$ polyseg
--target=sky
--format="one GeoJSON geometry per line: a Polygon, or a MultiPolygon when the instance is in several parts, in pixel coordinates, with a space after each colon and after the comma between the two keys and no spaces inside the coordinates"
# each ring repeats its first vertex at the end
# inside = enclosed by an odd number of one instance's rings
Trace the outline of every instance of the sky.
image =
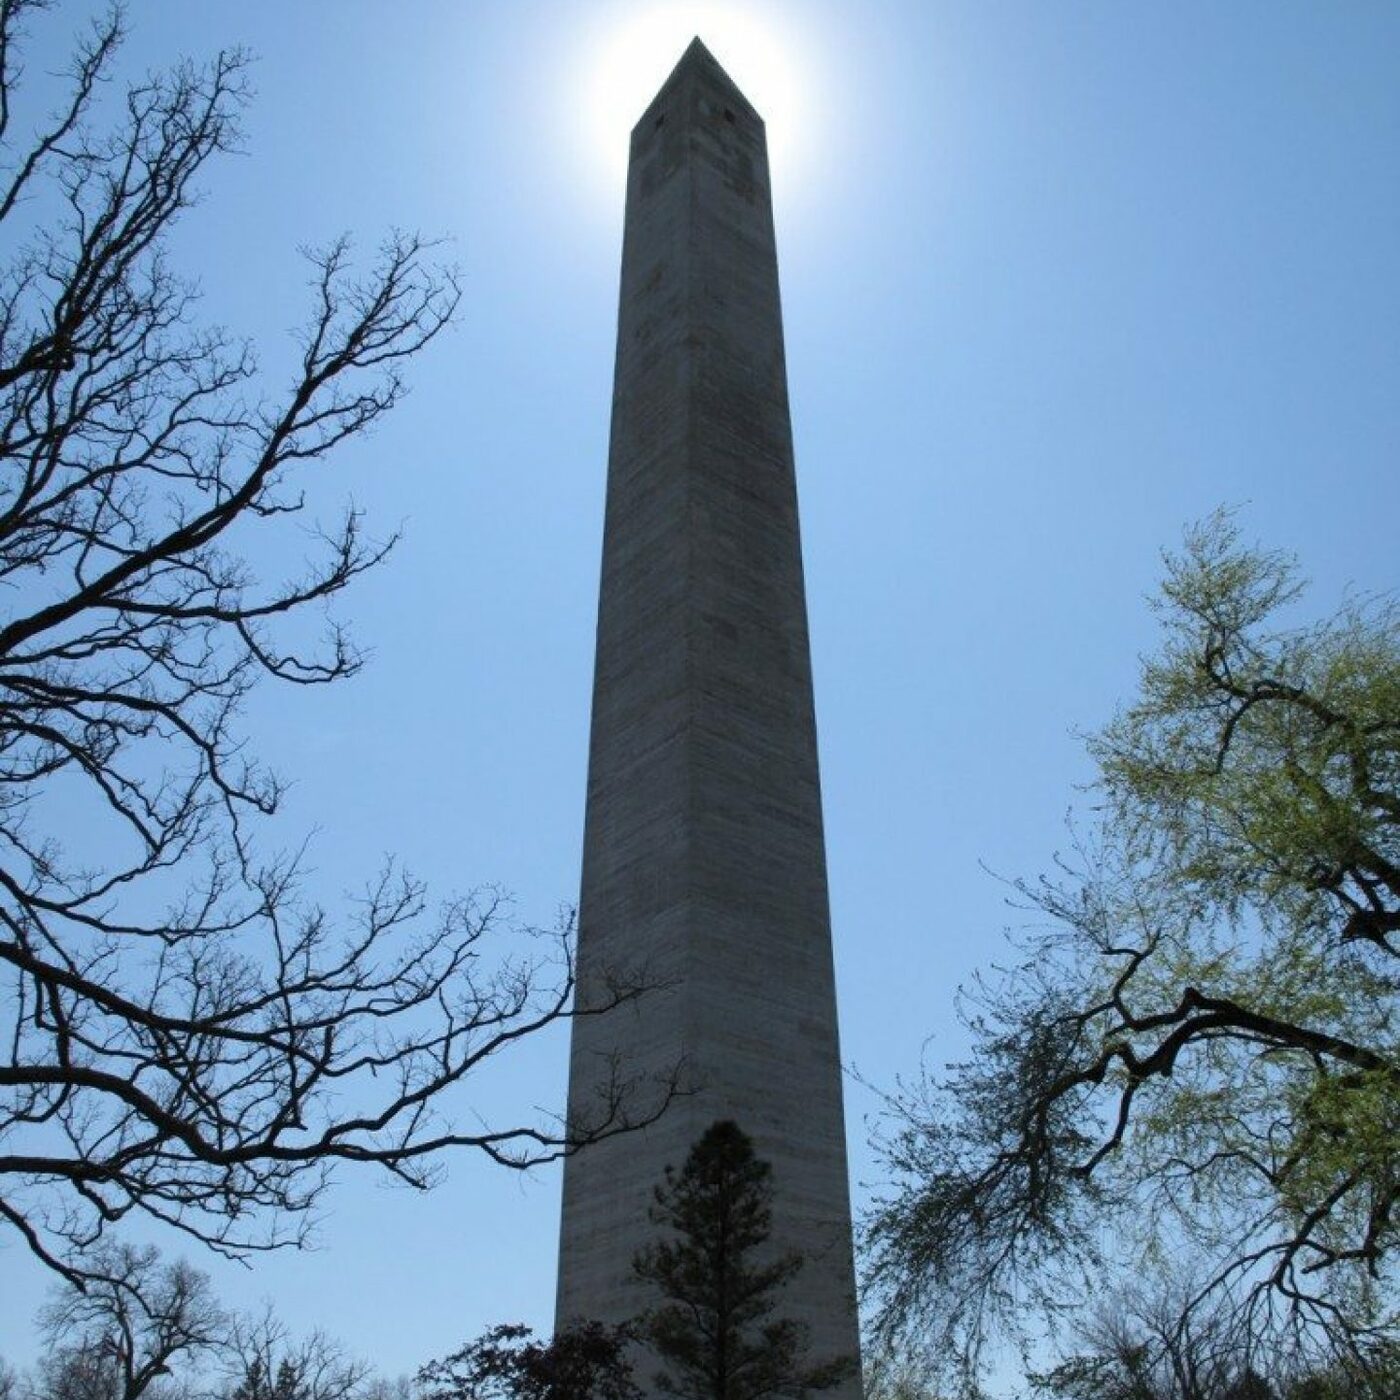
{"type": "MultiPolygon", "coordinates": [[[[1355,589],[1393,588],[1400,479],[1400,6],[1372,3],[856,0],[707,4],[545,0],[299,0],[137,0],[122,77],[241,43],[258,55],[244,151],[212,166],[173,247],[179,267],[201,278],[208,318],[254,338],[275,386],[309,302],[298,248],[350,231],[367,255],[391,226],[439,235],[465,286],[458,324],[411,367],[412,394],[376,432],[319,468],[307,489],[325,519],[353,497],[381,534],[403,526],[404,543],[339,609],[374,658],[363,674],[333,691],[261,690],[246,717],[251,744],[293,782],[278,832],[314,833],[311,888],[334,903],[394,852],[440,896],[490,883],[512,891],[520,920],[546,926],[577,897],[627,128],[696,31],[768,118],[820,737],[853,1188],[858,1210],[882,1184],[869,1141],[883,1087],[962,1052],[954,994],[1025,916],[1007,905],[1007,878],[1044,871],[1093,801],[1081,738],[1128,698],[1155,631],[1147,600],[1184,525],[1232,504],[1247,538],[1299,554],[1321,612],[1355,589]]],[[[551,1322],[559,1172],[514,1173],[459,1157],[438,1190],[421,1196],[342,1172],[321,1216],[315,1251],[260,1258],[251,1270],[196,1256],[232,1306],[271,1299],[294,1330],[324,1327],[389,1375],[407,1372],[499,1321],[551,1322]]],[[[558,1035],[524,1047],[463,1105],[499,1120],[561,1109],[567,1045],[558,1035]]],[[[10,1238],[0,1242],[0,1354],[24,1365],[46,1277],[10,1238]]],[[[32,72],[56,69],[90,4],[76,0],[33,22],[32,72]]]]}

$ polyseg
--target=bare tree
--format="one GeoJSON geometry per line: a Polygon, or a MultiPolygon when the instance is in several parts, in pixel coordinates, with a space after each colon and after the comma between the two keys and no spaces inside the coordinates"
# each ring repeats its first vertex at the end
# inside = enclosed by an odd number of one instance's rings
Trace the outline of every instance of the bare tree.
{"type": "Polygon", "coordinates": [[[115,1358],[106,1350],[64,1347],[43,1357],[36,1368],[35,1380],[30,1390],[31,1400],[120,1400],[121,1383],[115,1358]]]}
{"type": "MultiPolygon", "coordinates": [[[[489,957],[499,903],[458,901],[426,928],[422,887],[390,868],[339,921],[305,897],[295,857],[259,854],[255,820],[277,811],[283,785],[244,748],[239,708],[257,679],[316,686],[354,675],[363,657],[337,622],[308,648],[304,621],[385,556],[394,540],[372,542],[352,507],[305,561],[302,529],[283,583],[265,577],[304,507],[307,469],[379,421],[401,396],[403,367],[448,324],[458,286],[417,237],[394,236],[359,274],[344,240],[311,255],[311,305],[292,382],[277,394],[260,384],[250,347],[195,322],[195,291],[173,269],[164,244],[206,161],[236,143],[246,60],[236,51],[149,78],[129,90],[108,130],[96,129],[94,107],[123,35],[120,9],[109,11],[78,44],[56,113],[18,139],[21,26],[46,0],[0,0],[0,221],[14,255],[0,274],[0,979],[0,1216],[42,1261],[77,1281],[77,1253],[133,1210],[158,1218],[229,1254],[299,1241],[333,1162],[369,1162],[421,1187],[442,1149],[467,1146],[514,1167],[542,1160],[629,1124],[622,1085],[609,1083],[590,1123],[459,1127],[447,1093],[488,1058],[570,1012],[569,928],[555,930],[557,955],[489,957]]],[[[590,1014],[638,994],[621,985],[590,1014]]]]}
{"type": "Polygon", "coordinates": [[[301,1339],[294,1338],[269,1304],[257,1317],[236,1317],[226,1335],[227,1384],[223,1392],[227,1400],[352,1400],[370,1387],[371,1371],[366,1364],[347,1355],[338,1343],[319,1330],[301,1339]]]}
{"type": "Polygon", "coordinates": [[[1076,1326],[1076,1352],[1049,1371],[1032,1377],[1036,1393],[1059,1400],[1246,1400],[1263,1386],[1262,1400],[1274,1400],[1275,1386],[1260,1374],[1266,1368],[1281,1376],[1286,1360],[1272,1353],[1262,1358],[1237,1309],[1224,1305],[1211,1309],[1184,1309],[1195,1289],[1189,1286],[1153,1285],[1128,1289],[1095,1306],[1076,1326]]]}
{"type": "Polygon", "coordinates": [[[47,1390],[59,1393],[92,1391],[115,1400],[140,1400],[154,1383],[224,1347],[230,1322],[213,1296],[208,1277],[184,1261],[164,1263],[155,1247],[136,1248],[122,1244],[103,1244],[85,1263],[85,1288],[65,1283],[39,1316],[40,1333],[50,1348],[47,1390]]]}

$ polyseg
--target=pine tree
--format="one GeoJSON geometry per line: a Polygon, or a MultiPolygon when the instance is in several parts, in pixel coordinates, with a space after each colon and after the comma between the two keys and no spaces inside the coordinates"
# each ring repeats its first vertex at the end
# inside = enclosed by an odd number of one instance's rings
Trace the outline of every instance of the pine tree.
{"type": "Polygon", "coordinates": [[[771,1167],[756,1156],[750,1139],[733,1121],[717,1121],[701,1136],[679,1171],[669,1167],[655,1193],[649,1217],[668,1234],[638,1252],[633,1261],[635,1276],[656,1286],[664,1300],[641,1319],[640,1333],[664,1365],[654,1378],[659,1389],[682,1400],[758,1400],[771,1396],[800,1397],[835,1385],[851,1373],[854,1358],[840,1358],[815,1367],[806,1364],[807,1329],[794,1320],[774,1316],[784,1287],[803,1268],[804,1258],[795,1251],[775,1257],[765,1248],[771,1236],[771,1167]]]}

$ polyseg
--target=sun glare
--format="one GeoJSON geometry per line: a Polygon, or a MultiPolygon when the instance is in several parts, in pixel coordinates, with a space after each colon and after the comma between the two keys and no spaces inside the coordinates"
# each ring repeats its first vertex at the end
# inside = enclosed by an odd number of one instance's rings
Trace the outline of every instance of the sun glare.
{"type": "Polygon", "coordinates": [[[616,190],[625,175],[629,132],[692,39],[698,35],[764,118],[774,176],[788,187],[795,178],[804,148],[812,145],[801,79],[808,45],[792,23],[781,23],[781,12],[717,0],[663,0],[659,3],[599,6],[599,19],[592,38],[593,52],[584,67],[590,78],[585,136],[590,162],[605,172],[609,185],[616,190]]]}

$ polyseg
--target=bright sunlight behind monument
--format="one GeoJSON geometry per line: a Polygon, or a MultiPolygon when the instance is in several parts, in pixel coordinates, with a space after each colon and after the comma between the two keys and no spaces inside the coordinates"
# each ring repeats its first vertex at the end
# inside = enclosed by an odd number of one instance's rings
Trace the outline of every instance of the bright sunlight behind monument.
{"type": "Polygon", "coordinates": [[[599,6],[589,54],[581,68],[589,77],[582,134],[589,161],[604,173],[610,186],[621,186],[625,174],[628,132],[692,38],[699,36],[731,74],[764,118],[771,162],[785,186],[796,179],[805,157],[819,146],[812,101],[813,47],[794,18],[781,23],[771,8],[760,16],[744,5],[703,0],[676,0],[672,3],[599,6]]]}

